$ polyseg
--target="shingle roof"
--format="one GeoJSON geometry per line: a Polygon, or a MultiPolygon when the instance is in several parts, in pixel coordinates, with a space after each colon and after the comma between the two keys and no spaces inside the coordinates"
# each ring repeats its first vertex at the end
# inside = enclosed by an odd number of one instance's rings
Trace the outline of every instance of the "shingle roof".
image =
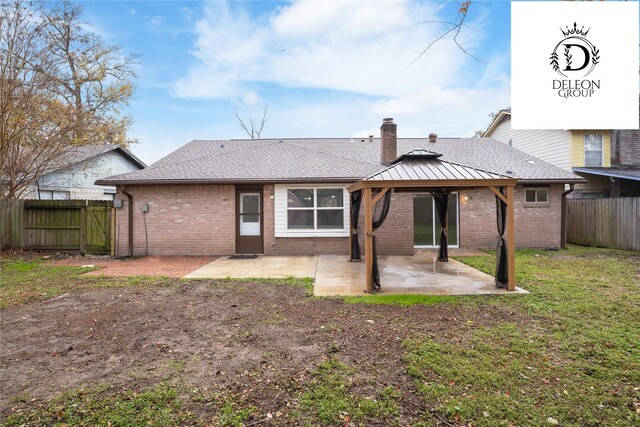
{"type": "MultiPolygon", "coordinates": [[[[102,179],[99,184],[138,184],[206,182],[259,182],[331,181],[354,182],[384,169],[380,162],[380,139],[375,137],[372,142],[367,138],[292,138],[286,139],[243,140],[194,140],[143,170],[102,179]]],[[[440,138],[433,144],[426,138],[398,138],[398,155],[417,149],[434,151],[443,154],[442,160],[524,180],[541,182],[554,181],[562,182],[581,181],[580,177],[549,164],[490,138],[440,138]]]]}
{"type": "Polygon", "coordinates": [[[132,161],[143,168],[147,165],[139,159],[128,150],[118,145],[112,144],[90,144],[85,146],[74,147],[67,149],[64,154],[60,156],[52,163],[49,171],[57,170],[66,167],[73,165],[101,154],[116,150],[120,151],[132,161]]]}

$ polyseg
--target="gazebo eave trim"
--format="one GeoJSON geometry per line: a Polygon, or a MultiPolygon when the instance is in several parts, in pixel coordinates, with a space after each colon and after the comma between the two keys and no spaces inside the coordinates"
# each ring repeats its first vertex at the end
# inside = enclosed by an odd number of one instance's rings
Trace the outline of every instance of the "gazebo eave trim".
{"type": "Polygon", "coordinates": [[[498,178],[494,179],[462,179],[440,180],[361,180],[347,187],[347,189],[350,193],[365,188],[452,188],[450,187],[461,188],[496,187],[503,186],[514,186],[518,183],[518,178],[498,178]]]}

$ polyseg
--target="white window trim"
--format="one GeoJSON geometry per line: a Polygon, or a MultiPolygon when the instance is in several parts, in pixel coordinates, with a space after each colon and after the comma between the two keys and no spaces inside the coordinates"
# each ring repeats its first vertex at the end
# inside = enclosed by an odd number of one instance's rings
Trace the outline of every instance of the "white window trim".
{"type": "Polygon", "coordinates": [[[546,207],[550,206],[550,187],[524,187],[523,197],[524,199],[524,207],[546,207]],[[538,201],[530,202],[526,200],[526,192],[529,190],[536,190],[536,200],[537,196],[539,190],[545,190],[547,193],[547,200],[542,202],[538,201]]]}
{"type": "Polygon", "coordinates": [[[604,137],[602,134],[595,133],[591,134],[584,134],[583,139],[583,149],[584,163],[585,167],[600,167],[604,166],[604,137]],[[600,137],[600,150],[588,150],[591,151],[600,151],[600,163],[596,165],[587,165],[587,159],[586,138],[591,135],[600,137]]]}
{"type": "MultiPolygon", "coordinates": [[[[350,206],[349,193],[345,188],[350,184],[319,184],[309,183],[307,184],[276,184],[274,187],[274,232],[276,238],[281,237],[349,237],[350,217],[350,206]],[[287,202],[287,189],[324,189],[327,188],[343,188],[343,229],[297,229],[289,230],[287,227],[287,213],[288,209],[287,202]]],[[[314,216],[317,209],[323,210],[324,208],[314,208],[314,216]]]]}

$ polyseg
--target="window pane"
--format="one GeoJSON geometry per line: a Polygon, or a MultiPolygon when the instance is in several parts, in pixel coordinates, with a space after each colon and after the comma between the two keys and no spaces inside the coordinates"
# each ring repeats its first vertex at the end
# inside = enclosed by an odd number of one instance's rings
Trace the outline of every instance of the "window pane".
{"type": "Polygon", "coordinates": [[[602,135],[585,135],[584,139],[585,145],[585,150],[601,150],[602,148],[602,135]]]}
{"type": "Polygon", "coordinates": [[[288,229],[314,229],[314,217],[313,210],[288,210],[288,229]]]}
{"type": "Polygon", "coordinates": [[[317,207],[343,207],[343,189],[317,189],[317,207]]]}
{"type": "Polygon", "coordinates": [[[434,245],[433,224],[433,200],[431,195],[421,194],[416,194],[414,197],[413,209],[414,219],[414,245],[426,245],[430,246],[434,245]]]}
{"type": "Polygon", "coordinates": [[[342,229],[344,228],[343,224],[344,212],[342,209],[330,210],[317,210],[318,229],[342,229]]]}
{"type": "Polygon", "coordinates": [[[600,151],[585,151],[585,165],[588,166],[601,166],[602,164],[602,152],[600,151]]]}
{"type": "Polygon", "coordinates": [[[295,207],[314,207],[314,195],[312,189],[289,189],[287,199],[288,207],[294,208],[295,207]]]}
{"type": "Polygon", "coordinates": [[[547,202],[548,200],[548,191],[545,189],[538,189],[537,192],[537,202],[547,202]]]}
{"type": "Polygon", "coordinates": [[[458,245],[457,231],[458,199],[458,194],[451,194],[449,198],[448,209],[448,245],[458,245]]]}
{"type": "Polygon", "coordinates": [[[532,203],[536,201],[535,194],[535,190],[525,190],[525,202],[530,202],[532,203]]]}
{"type": "Polygon", "coordinates": [[[241,213],[247,213],[256,214],[260,212],[259,205],[259,199],[260,199],[259,195],[247,194],[243,194],[241,197],[241,213]]]}

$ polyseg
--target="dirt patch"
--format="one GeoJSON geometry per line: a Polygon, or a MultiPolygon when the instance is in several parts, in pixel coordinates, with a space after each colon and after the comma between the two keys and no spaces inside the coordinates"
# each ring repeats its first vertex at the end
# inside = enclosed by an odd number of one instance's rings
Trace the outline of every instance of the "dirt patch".
{"type": "Polygon", "coordinates": [[[20,406],[19,399],[47,399],[68,390],[102,384],[119,385],[140,389],[153,386],[161,381],[223,391],[239,395],[263,412],[287,411],[292,408],[301,388],[316,365],[330,356],[357,369],[357,393],[369,396],[382,387],[392,385],[401,391],[400,405],[403,423],[411,424],[425,408],[413,391],[413,381],[405,374],[402,344],[404,339],[418,334],[455,341],[470,327],[488,326],[504,320],[518,321],[512,312],[495,306],[486,311],[480,306],[440,305],[411,307],[347,304],[338,299],[310,299],[303,287],[260,283],[228,283],[210,280],[192,280],[166,285],[94,290],[65,294],[41,303],[6,309],[1,312],[0,331],[3,343],[0,350],[0,367],[3,385],[0,396],[1,420],[20,406]]]}

